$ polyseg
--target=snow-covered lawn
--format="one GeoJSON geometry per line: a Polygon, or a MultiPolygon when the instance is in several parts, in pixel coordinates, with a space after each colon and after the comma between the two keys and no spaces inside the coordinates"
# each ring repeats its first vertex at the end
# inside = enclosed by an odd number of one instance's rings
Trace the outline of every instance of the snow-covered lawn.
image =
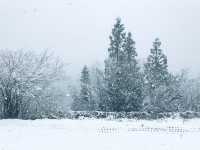
{"type": "Polygon", "coordinates": [[[200,121],[199,119],[187,121],[179,120],[147,121],[126,120],[120,121],[98,120],[70,120],[66,119],[60,120],[46,120],[25,121],[21,120],[0,120],[0,150],[200,150],[200,121]]]}

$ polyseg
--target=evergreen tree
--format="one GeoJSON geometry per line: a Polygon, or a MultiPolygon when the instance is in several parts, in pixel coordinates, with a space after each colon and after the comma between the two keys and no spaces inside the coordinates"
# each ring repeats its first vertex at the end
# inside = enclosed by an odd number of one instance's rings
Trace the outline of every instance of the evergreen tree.
{"type": "Polygon", "coordinates": [[[82,71],[81,73],[81,77],[80,82],[81,80],[81,86],[80,97],[81,103],[83,110],[93,110],[94,108],[94,101],[92,100],[91,85],[89,70],[87,67],[88,66],[84,66],[82,71]]]}
{"type": "Polygon", "coordinates": [[[72,88],[70,92],[71,92],[71,96],[73,100],[71,107],[71,108],[73,111],[77,111],[81,110],[82,107],[81,104],[79,93],[77,89],[73,88],[72,88]]]}
{"type": "Polygon", "coordinates": [[[133,41],[132,36],[133,35],[129,32],[125,40],[124,46],[124,50],[126,57],[126,59],[125,59],[127,62],[129,66],[129,69],[133,68],[132,67],[132,65],[136,65],[137,63],[135,58],[137,55],[136,49],[135,46],[135,41],[133,41]]]}
{"type": "Polygon", "coordinates": [[[144,82],[143,81],[142,75],[140,72],[140,68],[136,60],[137,54],[135,46],[135,42],[132,38],[132,36],[130,32],[129,32],[125,40],[124,46],[124,50],[125,56],[123,68],[124,80],[124,91],[126,98],[124,111],[138,111],[142,108],[143,98],[144,98],[143,89],[144,82]]]}
{"type": "Polygon", "coordinates": [[[119,18],[116,19],[116,25],[115,23],[113,30],[112,28],[112,33],[110,37],[109,36],[110,40],[110,48],[108,49],[109,55],[109,56],[112,60],[113,62],[118,64],[123,56],[123,45],[126,33],[125,34],[125,29],[124,24],[121,23],[121,19],[119,18]]]}
{"type": "Polygon", "coordinates": [[[122,76],[122,70],[121,66],[124,53],[123,48],[125,38],[125,34],[126,35],[124,26],[121,22],[121,19],[117,18],[116,23],[113,28],[112,31],[110,38],[110,47],[108,48],[109,56],[107,60],[105,62],[105,77],[107,89],[108,98],[107,102],[109,111],[122,111],[124,106],[125,100],[124,96],[120,87],[121,87],[123,83],[122,76]]]}
{"type": "Polygon", "coordinates": [[[135,50],[135,42],[133,41],[131,33],[126,34],[125,29],[123,24],[122,24],[120,19],[117,19],[116,24],[115,24],[110,37],[110,48],[108,49],[109,55],[108,59],[105,62],[105,72],[106,86],[108,97],[107,104],[110,112],[111,111],[139,111],[142,105],[142,98],[143,100],[142,93],[142,80],[139,66],[138,66],[136,58],[137,54],[135,50]]]}
{"type": "Polygon", "coordinates": [[[108,107],[107,102],[107,97],[108,99],[105,86],[104,72],[100,69],[101,68],[95,67],[92,70],[91,74],[92,80],[92,89],[93,89],[92,93],[93,97],[95,100],[95,110],[107,111],[108,110],[107,105],[108,107]]]}
{"type": "Polygon", "coordinates": [[[145,69],[144,71],[145,75],[146,82],[148,86],[148,89],[150,93],[155,89],[162,85],[167,85],[169,73],[168,72],[167,58],[165,54],[164,55],[162,49],[160,49],[161,43],[159,39],[157,37],[153,43],[153,47],[150,52],[150,54],[148,57],[146,64],[144,65],[145,69]]]}
{"type": "Polygon", "coordinates": [[[163,109],[164,107],[163,108],[164,101],[168,101],[168,100],[164,94],[165,93],[166,93],[164,89],[171,89],[167,86],[169,86],[170,80],[170,75],[168,71],[167,58],[165,54],[164,56],[162,49],[160,48],[161,44],[160,40],[157,37],[153,43],[153,47],[150,52],[150,54],[148,57],[147,61],[144,66],[145,79],[146,87],[146,97],[148,101],[147,102],[151,105],[147,105],[148,107],[146,108],[149,108],[150,107],[152,111],[159,111],[163,109]]]}
{"type": "Polygon", "coordinates": [[[74,103],[72,105],[74,109],[74,110],[83,111],[94,110],[94,102],[92,98],[91,88],[91,84],[89,71],[87,67],[88,66],[84,66],[81,73],[80,84],[80,95],[79,97],[75,96],[74,103]]]}

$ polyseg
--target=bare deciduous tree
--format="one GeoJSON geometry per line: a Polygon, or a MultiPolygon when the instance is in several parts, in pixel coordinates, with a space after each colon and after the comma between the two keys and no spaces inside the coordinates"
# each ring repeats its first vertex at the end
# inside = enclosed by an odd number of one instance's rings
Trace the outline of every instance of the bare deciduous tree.
{"type": "Polygon", "coordinates": [[[0,53],[0,92],[2,112],[3,118],[18,118],[19,116],[23,117],[23,115],[29,111],[31,107],[35,106],[35,110],[40,104],[41,97],[42,98],[51,96],[44,91],[47,91],[55,81],[59,80],[63,73],[63,66],[60,61],[52,55],[46,51],[42,53],[38,54],[30,51],[25,51],[21,50],[19,51],[1,50],[0,53]]]}

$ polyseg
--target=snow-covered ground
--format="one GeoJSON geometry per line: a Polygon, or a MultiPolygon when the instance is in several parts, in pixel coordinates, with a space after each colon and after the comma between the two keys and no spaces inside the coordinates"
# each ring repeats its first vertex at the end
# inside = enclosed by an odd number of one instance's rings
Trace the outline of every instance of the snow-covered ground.
{"type": "Polygon", "coordinates": [[[66,119],[60,120],[46,120],[25,121],[21,120],[0,120],[0,150],[190,150],[200,150],[200,120],[197,119],[188,121],[178,120],[165,120],[149,121],[123,120],[119,121],[99,120],[70,120],[66,119]]]}

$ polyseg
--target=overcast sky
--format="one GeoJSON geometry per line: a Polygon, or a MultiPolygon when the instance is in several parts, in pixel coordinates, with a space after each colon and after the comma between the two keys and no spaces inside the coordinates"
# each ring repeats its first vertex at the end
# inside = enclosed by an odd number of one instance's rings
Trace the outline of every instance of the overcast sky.
{"type": "Polygon", "coordinates": [[[102,62],[106,56],[109,42],[108,37],[110,33],[116,17],[121,17],[128,31],[131,31],[136,42],[137,51],[140,59],[146,58],[152,45],[152,41],[158,36],[163,43],[162,47],[169,60],[169,64],[170,70],[175,71],[185,68],[190,69],[195,74],[200,73],[200,0],[0,0],[0,48],[17,49],[27,49],[36,50],[49,49],[62,56],[66,62],[71,63],[70,68],[72,71],[77,72],[83,64],[92,64],[96,62],[102,62]]]}

